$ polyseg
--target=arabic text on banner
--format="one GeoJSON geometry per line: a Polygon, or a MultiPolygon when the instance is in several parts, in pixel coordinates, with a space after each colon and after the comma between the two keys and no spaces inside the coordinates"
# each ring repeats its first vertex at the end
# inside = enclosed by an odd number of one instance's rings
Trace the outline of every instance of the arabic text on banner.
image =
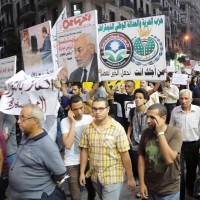
{"type": "Polygon", "coordinates": [[[165,80],[166,75],[164,71],[166,69],[165,46],[165,16],[154,16],[145,18],[133,19],[124,21],[114,22],[104,24],[100,24],[98,29],[99,37],[100,58],[101,74],[101,80],[133,80],[131,79],[140,80],[165,80]]]}
{"type": "Polygon", "coordinates": [[[31,103],[34,104],[38,105],[43,110],[46,115],[56,115],[57,113],[57,106],[58,90],[54,88],[53,81],[52,81],[54,77],[52,75],[48,75],[40,77],[35,78],[25,74],[23,71],[21,71],[8,80],[6,82],[7,89],[1,97],[0,110],[1,111],[7,114],[15,115],[19,115],[23,105],[31,103]]]}
{"type": "Polygon", "coordinates": [[[0,59],[0,92],[3,92],[4,91],[4,87],[5,81],[6,81],[13,76],[16,72],[16,58],[17,60],[16,56],[11,56],[13,57],[9,57],[2,59],[0,59]]]}
{"type": "Polygon", "coordinates": [[[81,81],[81,76],[82,72],[81,68],[87,67],[88,73],[89,75],[92,71],[96,71],[95,75],[97,78],[91,77],[88,75],[87,81],[98,81],[98,52],[99,52],[98,47],[98,36],[97,11],[92,11],[60,21],[57,24],[57,29],[58,51],[58,61],[59,67],[63,67],[63,72],[65,69],[65,75],[67,80],[72,82],[77,81],[81,81]],[[85,49],[87,48],[87,53],[85,57],[87,57],[90,52],[89,48],[94,44],[94,52],[90,54],[92,54],[92,58],[87,66],[80,66],[79,62],[82,62],[82,59],[78,58],[75,54],[74,46],[76,41],[79,37],[85,35],[89,35],[89,37],[93,39],[86,45],[88,46],[83,48],[81,47],[75,50],[80,53],[80,51],[86,51],[85,49]],[[69,77],[76,72],[77,72],[77,76],[69,77]],[[76,71],[79,69],[80,73],[76,71]]]}

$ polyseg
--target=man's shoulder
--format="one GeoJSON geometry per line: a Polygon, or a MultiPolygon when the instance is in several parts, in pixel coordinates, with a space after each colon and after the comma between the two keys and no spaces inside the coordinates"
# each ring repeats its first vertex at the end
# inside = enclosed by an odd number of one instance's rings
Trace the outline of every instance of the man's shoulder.
{"type": "Polygon", "coordinates": [[[196,105],[191,104],[191,110],[199,112],[200,111],[200,107],[196,105]]]}
{"type": "Polygon", "coordinates": [[[83,68],[78,68],[73,71],[71,73],[69,77],[69,82],[77,81],[81,81],[79,80],[78,80],[80,76],[81,78],[82,72],[82,70],[81,69],[83,68]]]}
{"type": "Polygon", "coordinates": [[[181,134],[181,129],[177,127],[171,125],[167,125],[167,132],[170,133],[176,133],[181,134]]]}

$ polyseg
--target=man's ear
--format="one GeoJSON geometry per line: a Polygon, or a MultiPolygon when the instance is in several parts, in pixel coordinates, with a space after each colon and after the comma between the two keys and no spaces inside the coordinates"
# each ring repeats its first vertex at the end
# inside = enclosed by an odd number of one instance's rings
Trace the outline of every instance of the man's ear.
{"type": "Polygon", "coordinates": [[[92,55],[95,53],[95,45],[94,44],[90,44],[89,46],[89,50],[92,55]]]}
{"type": "Polygon", "coordinates": [[[166,122],[167,116],[168,115],[163,115],[162,117],[165,122],[166,122]]]}

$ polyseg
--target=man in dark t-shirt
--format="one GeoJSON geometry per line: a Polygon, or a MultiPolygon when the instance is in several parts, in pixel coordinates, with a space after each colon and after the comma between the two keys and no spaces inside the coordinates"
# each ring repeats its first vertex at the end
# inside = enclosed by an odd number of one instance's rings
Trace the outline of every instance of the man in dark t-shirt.
{"type": "Polygon", "coordinates": [[[149,107],[146,114],[147,116],[147,122],[149,127],[143,131],[141,139],[138,150],[139,157],[138,160],[138,169],[140,185],[140,194],[143,199],[147,199],[151,200],[156,199],[163,199],[167,200],[178,199],[180,198],[180,152],[182,144],[182,134],[180,129],[166,124],[167,111],[164,105],[160,104],[154,104],[149,107]]]}

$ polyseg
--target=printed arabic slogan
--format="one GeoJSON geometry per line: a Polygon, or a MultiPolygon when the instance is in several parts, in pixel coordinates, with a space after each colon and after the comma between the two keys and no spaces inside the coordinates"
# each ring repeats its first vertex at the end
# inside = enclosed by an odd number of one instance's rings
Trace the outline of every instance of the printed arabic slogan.
{"type": "Polygon", "coordinates": [[[11,56],[13,57],[9,57],[2,59],[0,59],[0,92],[3,93],[4,91],[4,86],[6,81],[13,76],[16,72],[16,56],[11,56]]]}
{"type": "Polygon", "coordinates": [[[123,21],[100,24],[98,29],[99,37],[100,45],[99,43],[100,53],[100,64],[102,73],[101,74],[101,80],[130,80],[134,79],[139,80],[165,80],[166,75],[163,71],[166,69],[165,48],[165,18],[162,14],[162,16],[158,16],[152,17],[135,19],[123,21]]]}
{"type": "Polygon", "coordinates": [[[52,54],[51,33],[51,23],[52,22],[48,21],[43,23],[20,31],[21,42],[23,58],[25,72],[33,76],[37,76],[39,75],[52,73],[54,70],[53,65],[52,54]]]}
{"type": "Polygon", "coordinates": [[[79,81],[85,82],[92,81],[98,81],[98,51],[99,53],[98,46],[98,32],[97,15],[97,11],[92,11],[80,15],[62,20],[57,23],[57,30],[58,52],[58,63],[59,67],[63,67],[63,69],[59,75],[61,77],[65,77],[66,81],[71,82],[79,81]]]}
{"type": "Polygon", "coordinates": [[[46,115],[55,115],[57,112],[56,108],[57,102],[58,90],[54,87],[53,82],[53,75],[47,75],[39,77],[31,77],[31,76],[24,73],[24,71],[20,71],[12,77],[5,82],[7,88],[4,92],[1,99],[0,110],[1,111],[7,114],[15,115],[19,115],[22,107],[26,104],[31,103],[38,105],[43,110],[46,115]]]}

